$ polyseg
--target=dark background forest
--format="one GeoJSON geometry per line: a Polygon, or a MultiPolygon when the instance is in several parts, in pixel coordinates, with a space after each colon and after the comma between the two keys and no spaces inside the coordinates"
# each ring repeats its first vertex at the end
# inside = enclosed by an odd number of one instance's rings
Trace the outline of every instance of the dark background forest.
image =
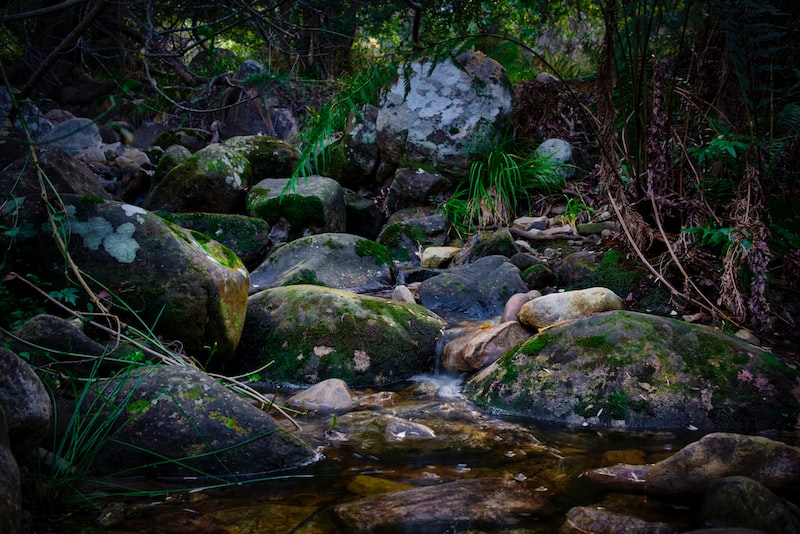
{"type": "MultiPolygon", "coordinates": [[[[398,65],[422,56],[437,57],[466,48],[481,50],[503,64],[516,89],[513,125],[517,152],[546,135],[565,134],[585,156],[580,199],[595,208],[612,210],[621,225],[623,246],[650,268],[653,278],[668,289],[675,304],[687,311],[703,311],[724,326],[747,327],[779,339],[797,337],[800,263],[800,147],[797,142],[800,131],[800,5],[792,0],[626,1],[414,1],[376,2],[315,0],[294,2],[103,0],[5,1],[0,11],[0,58],[4,83],[19,106],[28,98],[44,110],[59,108],[103,122],[122,121],[133,127],[145,120],[208,129],[222,104],[207,98],[215,85],[237,83],[231,77],[246,58],[262,63],[269,75],[258,81],[262,96],[289,101],[303,122],[297,144],[308,153],[320,137],[333,134],[357,105],[378,102],[381,90],[398,65]],[[564,81],[574,116],[552,121],[564,110],[536,91],[535,76],[545,71],[564,81]]],[[[26,144],[10,126],[14,110],[6,118],[0,153],[5,167],[26,144]]]]}

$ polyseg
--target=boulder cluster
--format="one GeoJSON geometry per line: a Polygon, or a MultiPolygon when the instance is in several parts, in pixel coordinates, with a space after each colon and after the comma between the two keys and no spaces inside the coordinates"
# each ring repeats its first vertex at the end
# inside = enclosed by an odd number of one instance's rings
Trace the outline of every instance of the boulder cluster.
{"type": "MultiPolygon", "coordinates": [[[[354,407],[348,388],[383,387],[432,370],[465,374],[465,395],[485,410],[580,427],[656,430],[682,428],[741,431],[793,426],[800,412],[800,372],[794,362],[727,335],[674,319],[625,310],[633,280],[645,276],[611,253],[594,246],[615,229],[609,214],[598,213],[594,225],[581,225],[557,213],[518,218],[512,226],[479,233],[463,241],[453,236],[439,203],[504,127],[511,109],[510,84],[498,64],[480,54],[470,53],[435,64],[422,61],[401,72],[378,109],[366,109],[328,149],[335,156],[329,175],[292,176],[301,156],[290,140],[295,129],[285,110],[277,110],[267,125],[263,113],[226,116],[208,136],[195,130],[147,123],[134,128],[99,126],[91,120],[27,106],[22,114],[35,145],[0,170],[2,244],[10,270],[8,291],[45,293],[78,284],[88,293],[81,313],[66,314],[53,298],[43,314],[13,328],[0,352],[0,466],[5,517],[18,518],[18,466],[34,455],[54,454],[39,447],[53,417],[51,399],[33,368],[92,380],[91,392],[80,399],[105,398],[105,403],[75,403],[71,410],[98,410],[113,423],[115,439],[93,453],[90,471],[105,475],[140,472],[177,477],[193,472],[227,476],[269,472],[314,462],[318,454],[253,403],[219,383],[222,376],[305,386],[327,384],[291,401],[302,409],[348,412],[354,407]]],[[[344,505],[338,513],[366,529],[378,527],[357,522],[372,503],[344,505]]],[[[544,507],[539,497],[503,483],[507,499],[544,507]]],[[[646,491],[657,494],[665,483],[654,466],[647,476],[646,491]]],[[[552,139],[540,149],[569,159],[568,145],[552,139]]],[[[396,435],[426,434],[425,428],[394,421],[396,435]]],[[[575,525],[599,520],[578,509],[570,519],[575,525]]],[[[452,489],[457,493],[483,487],[477,480],[452,489]]],[[[0,91],[6,116],[13,94],[0,91]]]]}

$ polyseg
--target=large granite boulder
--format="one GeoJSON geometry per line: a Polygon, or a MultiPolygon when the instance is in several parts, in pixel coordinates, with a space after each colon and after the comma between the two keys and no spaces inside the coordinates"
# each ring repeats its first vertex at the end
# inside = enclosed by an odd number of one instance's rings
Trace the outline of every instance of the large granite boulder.
{"type": "Polygon", "coordinates": [[[275,250],[264,262],[251,272],[251,293],[278,286],[297,284],[313,284],[361,293],[390,289],[394,281],[394,271],[392,259],[385,247],[373,241],[349,234],[341,233],[324,233],[298,239],[275,250]]]}
{"type": "Polygon", "coordinates": [[[104,397],[111,408],[105,417],[117,419],[118,430],[95,457],[92,466],[94,472],[106,475],[118,473],[155,475],[168,477],[205,475],[246,476],[298,467],[317,459],[316,453],[300,440],[277,425],[272,416],[196,369],[186,366],[156,366],[143,368],[120,375],[116,380],[99,384],[96,394],[104,397]]]}
{"type": "Polygon", "coordinates": [[[288,225],[287,232],[288,239],[292,240],[307,234],[330,232],[344,232],[346,227],[346,214],[343,190],[334,179],[315,175],[294,180],[266,178],[254,185],[247,197],[247,211],[249,215],[262,218],[273,225],[283,222],[288,225]]]}
{"type": "Polygon", "coordinates": [[[519,270],[505,256],[487,256],[467,265],[452,268],[436,276],[422,281],[418,288],[418,293],[421,303],[429,309],[441,315],[482,319],[501,315],[507,300],[514,294],[527,292],[527,288],[520,277],[519,270]]]}
{"type": "Polygon", "coordinates": [[[225,146],[218,144],[212,144],[203,148],[170,170],[164,177],[151,191],[144,204],[147,209],[177,212],[203,212],[226,213],[242,212],[244,208],[245,188],[250,183],[251,165],[247,159],[225,146]]]}
{"type": "Polygon", "coordinates": [[[796,425],[800,414],[800,373],[796,362],[764,351],[738,339],[704,327],[666,318],[623,311],[612,311],[556,325],[541,332],[476,375],[465,385],[465,394],[483,408],[548,422],[587,426],[610,426],[632,429],[691,429],[747,431],[796,425]]]}
{"type": "MultiPolygon", "coordinates": [[[[233,354],[240,336],[247,305],[249,274],[235,254],[204,234],[184,229],[137,206],[92,198],[63,195],[61,199],[70,224],[64,226],[66,245],[73,261],[79,266],[89,282],[96,281],[95,292],[114,292],[113,311],[138,328],[153,328],[154,332],[166,339],[180,341],[188,354],[205,362],[211,355],[221,361],[233,354]]],[[[42,230],[29,239],[18,239],[15,251],[20,262],[29,262],[28,269],[59,287],[65,287],[63,259],[49,232],[42,230]]],[[[24,210],[25,218],[18,223],[44,229],[43,214],[31,209],[24,210]]],[[[25,204],[36,200],[28,197],[25,204]]]]}
{"type": "Polygon", "coordinates": [[[409,162],[430,163],[445,173],[458,176],[467,174],[473,160],[491,147],[511,113],[512,89],[505,72],[500,64],[479,52],[468,51],[454,58],[449,57],[436,63],[431,60],[420,60],[398,70],[398,80],[387,92],[376,119],[378,145],[383,158],[397,165],[409,162]]]}
{"type": "Polygon", "coordinates": [[[312,285],[294,285],[265,290],[250,297],[245,325],[237,357],[225,368],[234,373],[253,372],[270,362],[269,375],[272,380],[297,384],[312,384],[328,378],[342,378],[349,386],[362,386],[395,382],[432,368],[436,341],[443,324],[440,318],[419,305],[395,302],[312,285]]]}

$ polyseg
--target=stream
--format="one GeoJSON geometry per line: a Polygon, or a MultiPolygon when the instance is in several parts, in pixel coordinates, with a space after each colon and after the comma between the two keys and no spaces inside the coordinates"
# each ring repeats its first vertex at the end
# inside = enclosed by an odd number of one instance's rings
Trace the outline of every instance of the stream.
{"type": "MultiPolygon", "coordinates": [[[[508,507],[501,497],[494,503],[490,494],[487,508],[499,513],[481,521],[423,522],[408,520],[373,532],[441,533],[470,532],[558,532],[572,506],[598,506],[651,521],[665,521],[683,531],[702,527],[692,523],[695,510],[649,501],[641,495],[610,492],[582,475],[586,470],[619,463],[642,464],[660,461],[701,436],[698,432],[639,433],[544,427],[527,422],[480,413],[460,395],[460,379],[442,375],[421,375],[392,390],[353,392],[359,404],[351,413],[336,415],[297,415],[300,431],[282,419],[285,428],[297,433],[320,452],[320,460],[302,469],[218,488],[210,488],[211,481],[124,481],[127,486],[141,484],[143,489],[184,489],[165,498],[128,499],[106,506],[101,513],[77,514],[63,520],[57,531],[112,532],[182,533],[193,532],[236,533],[353,533],[352,525],[344,524],[334,510],[338,505],[380,494],[422,487],[445,487],[448,482],[471,479],[505,480],[542,496],[549,503],[545,513],[529,513],[508,507]]],[[[798,443],[797,433],[773,438],[798,443]]],[[[418,505],[436,508],[435,492],[431,503],[418,505]]]]}

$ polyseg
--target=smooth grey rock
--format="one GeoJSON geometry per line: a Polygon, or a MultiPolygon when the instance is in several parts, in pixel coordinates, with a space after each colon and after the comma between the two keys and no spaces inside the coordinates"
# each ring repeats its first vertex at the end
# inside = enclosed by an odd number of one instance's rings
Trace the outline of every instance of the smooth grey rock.
{"type": "Polygon", "coordinates": [[[325,413],[343,413],[352,410],[353,406],[353,401],[352,396],[346,384],[343,380],[335,378],[331,378],[322,381],[292,396],[286,401],[288,405],[303,410],[310,410],[325,413]]]}
{"type": "Polygon", "coordinates": [[[527,288],[519,276],[519,271],[505,256],[487,256],[469,264],[450,269],[437,276],[425,280],[419,285],[418,294],[423,305],[436,313],[455,316],[460,315],[477,319],[481,319],[500,315],[506,302],[513,294],[526,292],[527,288]]]}
{"type": "Polygon", "coordinates": [[[391,257],[385,247],[373,241],[345,233],[323,233],[297,239],[276,249],[255,269],[250,273],[251,281],[251,294],[266,289],[283,285],[314,284],[361,293],[390,289],[394,281],[394,269],[391,257]]]}

